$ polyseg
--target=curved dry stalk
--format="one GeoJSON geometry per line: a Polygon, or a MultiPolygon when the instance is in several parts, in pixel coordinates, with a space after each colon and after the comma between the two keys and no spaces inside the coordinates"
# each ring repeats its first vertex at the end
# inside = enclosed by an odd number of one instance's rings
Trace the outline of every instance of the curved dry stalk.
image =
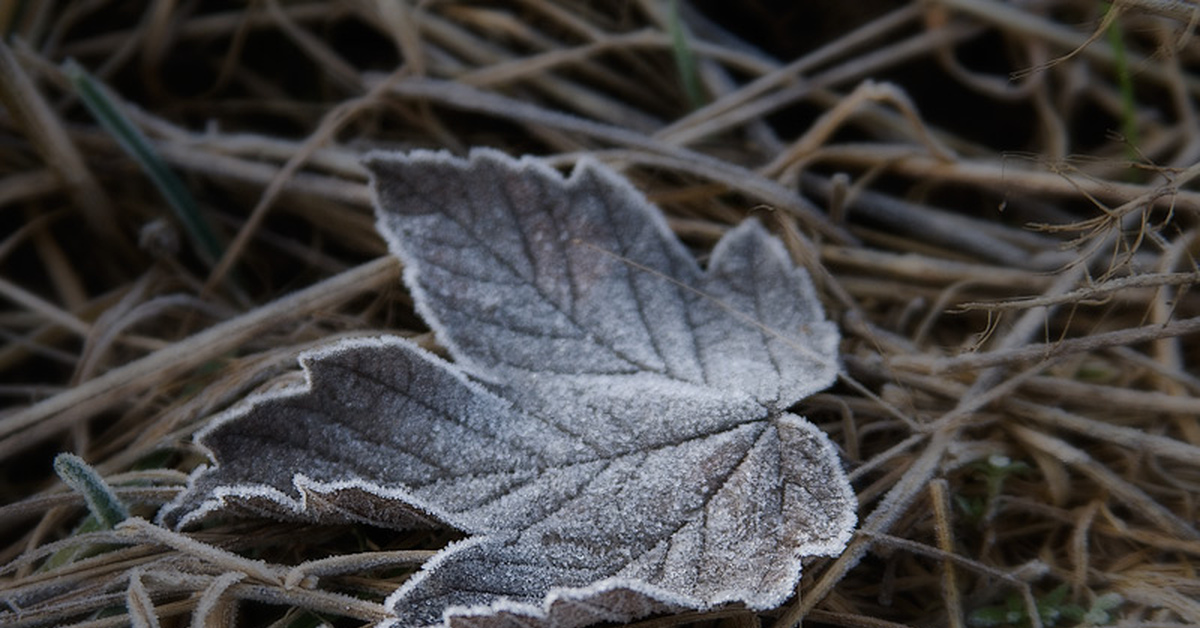
{"type": "Polygon", "coordinates": [[[887,103],[898,109],[912,127],[924,148],[936,159],[946,162],[955,162],[955,156],[951,150],[943,145],[929,132],[912,102],[902,90],[894,85],[884,83],[880,85],[868,80],[860,84],[836,105],[815,121],[804,134],[759,171],[765,176],[776,178],[785,170],[811,158],[812,154],[822,145],[861,107],[868,102],[880,102],[887,103]]]}
{"type": "Polygon", "coordinates": [[[955,555],[955,546],[950,519],[950,505],[948,484],[945,480],[937,479],[929,483],[930,497],[935,519],[938,547],[944,554],[942,561],[942,587],[950,628],[962,628],[966,625],[962,612],[963,606],[960,592],[958,587],[954,563],[949,557],[955,555]]]}
{"type": "Polygon", "coordinates": [[[244,342],[268,324],[297,317],[344,302],[352,295],[386,285],[396,280],[396,262],[390,258],[381,258],[278,301],[269,307],[263,308],[213,327],[193,336],[187,341],[173,345],[139,360],[108,372],[64,393],[0,420],[0,458],[48,436],[121,400],[129,391],[146,386],[172,370],[187,370],[244,342]]]}
{"type": "MultiPolygon", "coordinates": [[[[1048,343],[1035,344],[950,357],[898,356],[888,360],[891,367],[899,369],[915,369],[930,373],[944,373],[949,371],[983,369],[1032,361],[1046,361],[1060,356],[1090,352],[1109,347],[1125,346],[1162,338],[1186,336],[1200,332],[1200,316],[1164,324],[1155,324],[1100,333],[1048,343]]],[[[1057,301],[1056,297],[1050,301],[1057,301]]]]}
{"type": "Polygon", "coordinates": [[[188,555],[198,558],[223,570],[240,572],[262,583],[280,585],[284,582],[285,572],[277,567],[270,566],[263,561],[247,559],[214,546],[197,541],[182,534],[159,527],[139,518],[133,517],[116,527],[117,537],[130,542],[153,544],[166,546],[188,555]]]}
{"type": "Polygon", "coordinates": [[[1073,467],[1103,486],[1107,490],[1126,502],[1132,509],[1161,527],[1163,531],[1181,538],[1195,541],[1200,540],[1200,534],[1194,526],[1160,504],[1144,492],[1118,476],[1106,467],[1093,459],[1083,451],[1061,440],[1029,428],[1015,425],[1009,427],[1016,437],[1029,446],[1043,451],[1073,467]]]}
{"type": "MultiPolygon", "coordinates": [[[[1134,200],[1130,207],[1150,206],[1157,208],[1183,210],[1191,212],[1200,211],[1200,193],[1180,189],[1174,184],[1165,188],[1160,184],[1138,184],[1071,176],[1068,168],[1044,172],[1019,166],[1014,159],[996,160],[975,160],[961,159],[951,163],[943,162],[916,152],[910,147],[882,145],[838,145],[824,147],[819,151],[819,159],[843,166],[867,168],[877,167],[915,178],[939,180],[1022,194],[1037,198],[1073,198],[1082,192],[1100,201],[1119,204],[1134,200]]],[[[1194,177],[1196,167],[1178,172],[1189,180],[1194,177]]]]}
{"type": "MultiPolygon", "coordinates": [[[[249,240],[254,235],[287,182],[304,164],[315,150],[327,142],[346,124],[363,111],[377,105],[384,92],[405,72],[402,68],[396,74],[372,86],[365,95],[337,106],[322,118],[321,123],[275,175],[223,256],[216,263],[205,284],[205,292],[211,291],[230,271],[249,240]]],[[[268,5],[272,13],[284,18],[275,0],[269,0],[268,5]]]]}
{"type": "Polygon", "coordinates": [[[81,210],[90,228],[98,237],[109,239],[124,255],[129,245],[128,238],[114,227],[116,211],[110,199],[88,166],[82,153],[71,141],[63,123],[42,96],[6,42],[0,42],[0,95],[10,116],[14,117],[19,129],[27,136],[65,187],[75,206],[81,210]]]}
{"type": "Polygon", "coordinates": [[[374,552],[331,557],[305,562],[289,570],[283,583],[287,587],[295,587],[306,581],[328,575],[352,572],[365,572],[383,567],[396,565],[419,566],[438,552],[428,550],[399,550],[387,552],[374,552]]]}
{"type": "MultiPolygon", "coordinates": [[[[1059,304],[1101,301],[1113,293],[1136,287],[1185,286],[1200,283],[1200,272],[1184,273],[1167,273],[1140,274],[1103,281],[1092,285],[1055,296],[1030,297],[990,302],[971,301],[960,303],[955,306],[957,311],[979,310],[1000,311],[1059,304]]],[[[1163,320],[1159,324],[1168,322],[1163,320]]],[[[1137,300],[1146,301],[1142,298],[1137,300]]]]}

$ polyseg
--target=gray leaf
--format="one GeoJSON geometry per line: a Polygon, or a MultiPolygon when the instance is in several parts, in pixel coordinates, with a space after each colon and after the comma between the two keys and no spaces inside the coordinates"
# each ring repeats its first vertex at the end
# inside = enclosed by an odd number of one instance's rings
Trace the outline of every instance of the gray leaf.
{"type": "Polygon", "coordinates": [[[196,474],[188,491],[161,513],[163,522],[180,527],[219,510],[331,521],[361,521],[398,527],[438,521],[465,531],[471,538],[446,548],[386,601],[398,625],[497,626],[506,624],[569,627],[604,621],[627,621],[646,614],[740,601],[755,610],[776,607],[793,592],[804,556],[837,554],[853,528],[855,499],[827,436],[785,408],[832,383],[837,374],[837,331],[823,316],[808,277],[757,222],[747,221],[720,240],[704,272],[668,229],[660,213],[623,179],[598,163],[583,159],[567,180],[535,159],[514,160],[492,150],[476,150],[465,161],[443,153],[375,154],[366,161],[373,173],[379,228],[401,261],[418,309],[455,360],[450,364],[394,337],[343,342],[303,357],[307,386],[246,401],[199,436],[219,465],[196,474]]]}

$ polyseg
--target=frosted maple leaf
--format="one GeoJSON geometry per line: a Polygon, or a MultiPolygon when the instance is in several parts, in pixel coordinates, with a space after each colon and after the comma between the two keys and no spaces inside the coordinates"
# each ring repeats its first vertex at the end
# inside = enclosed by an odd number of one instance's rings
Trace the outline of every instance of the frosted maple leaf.
{"type": "Polygon", "coordinates": [[[568,179],[534,158],[515,160],[493,150],[474,150],[466,160],[435,152],[370,155],[379,229],[405,267],[404,276],[419,311],[454,360],[447,362],[398,337],[343,341],[302,356],[306,385],[253,398],[214,421],[199,437],[217,464],[194,475],[188,490],[162,512],[161,521],[181,528],[218,510],[327,522],[362,522],[398,528],[431,524],[449,525],[469,535],[441,551],[384,602],[394,616],[385,625],[573,626],[739,602],[754,610],[778,606],[793,593],[804,557],[840,553],[854,526],[855,499],[829,437],[786,408],[831,384],[837,373],[837,329],[825,319],[807,274],[791,262],[779,241],[751,219],[722,237],[704,271],[668,228],[660,212],[620,176],[592,159],[581,159],[568,179]]]}

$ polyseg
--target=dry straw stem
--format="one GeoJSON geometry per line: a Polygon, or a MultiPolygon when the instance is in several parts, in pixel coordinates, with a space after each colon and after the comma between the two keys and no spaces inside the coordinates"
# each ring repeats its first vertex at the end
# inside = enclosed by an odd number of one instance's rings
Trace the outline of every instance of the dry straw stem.
{"type": "Polygon", "coordinates": [[[177,371],[188,371],[239,346],[268,326],[343,303],[364,291],[380,288],[398,279],[398,265],[392,258],[381,258],[246,314],[214,327],[130,363],[0,420],[0,457],[24,449],[79,420],[82,413],[100,413],[132,391],[153,386],[156,379],[177,371]]]}
{"type": "MultiPolygon", "coordinates": [[[[909,356],[897,357],[890,362],[894,368],[920,368],[931,373],[940,373],[960,369],[970,370],[1031,361],[1044,361],[1062,355],[1094,351],[1102,348],[1142,343],[1150,340],[1191,335],[1200,332],[1200,318],[1191,318],[1162,325],[1152,325],[1090,335],[1051,343],[1026,345],[1011,349],[1004,349],[975,354],[968,354],[932,360],[923,357],[909,356]]],[[[1053,302],[1059,300],[1051,297],[1047,301],[1053,302]]]]}
{"type": "MultiPolygon", "coordinates": [[[[935,517],[938,547],[947,557],[954,556],[955,546],[950,518],[950,501],[948,491],[948,483],[942,479],[935,479],[929,483],[929,494],[935,517]]],[[[953,561],[946,557],[942,564],[943,592],[950,628],[962,628],[965,624],[961,595],[957,582],[957,576],[953,561]]]]}
{"type": "Polygon", "coordinates": [[[456,536],[446,531],[385,531],[353,526],[306,527],[260,519],[216,521],[199,533],[170,533],[134,519],[121,534],[87,531],[83,500],[55,481],[49,460],[70,450],[98,469],[135,516],[150,519],[204,459],[189,436],[250,389],[292,382],[291,355],[324,339],[389,330],[408,335],[424,333],[374,227],[359,156],[370,149],[498,147],[512,154],[534,153],[565,169],[587,153],[620,169],[665,208],[670,223],[703,260],[720,234],[749,215],[763,220],[816,277],[828,312],[843,326],[843,383],[797,407],[842,446],[860,502],[860,532],[843,556],[808,564],[798,597],[776,612],[729,609],[644,620],[642,627],[706,622],[790,628],[805,619],[843,626],[970,625],[980,612],[1013,604],[1028,611],[1027,625],[1048,625],[1035,610],[1060,584],[1070,585],[1067,602],[1084,608],[1106,592],[1124,599],[1111,615],[1131,627],[1200,622],[1192,564],[1200,553],[1196,530],[1200,492],[1200,298],[1196,294],[1200,71],[1199,15],[1191,3],[1121,0],[1106,19],[1094,1],[1054,0],[1035,10],[992,0],[912,2],[879,14],[827,15],[835,6],[805,6],[803,24],[782,26],[799,52],[764,34],[733,33],[730,19],[679,3],[705,102],[693,109],[683,93],[662,2],[521,1],[492,3],[355,2],[159,3],[34,3],[0,47],[0,300],[0,462],[7,478],[0,485],[0,623],[7,625],[270,624],[295,619],[368,623],[384,618],[382,600],[425,558],[456,536]],[[183,182],[226,245],[226,259],[212,274],[178,234],[146,176],[80,106],[59,68],[70,57],[95,74],[183,182]],[[1004,455],[1028,470],[996,477],[987,460],[1004,455]],[[1132,111],[1124,111],[1119,86],[1123,71],[1135,87],[1132,111]],[[1137,144],[1111,134],[1126,118],[1139,130],[1137,144]],[[1124,70],[1105,28],[1122,27],[1124,70]],[[244,296],[217,280],[236,266],[244,296]],[[803,35],[804,24],[839,25],[803,35]]]}
{"type": "Polygon", "coordinates": [[[115,228],[115,210],[106,193],[92,174],[83,156],[69,138],[62,122],[37,90],[8,44],[0,41],[0,96],[9,115],[62,182],[63,186],[97,237],[110,238],[116,250],[127,245],[125,235],[115,228]]]}

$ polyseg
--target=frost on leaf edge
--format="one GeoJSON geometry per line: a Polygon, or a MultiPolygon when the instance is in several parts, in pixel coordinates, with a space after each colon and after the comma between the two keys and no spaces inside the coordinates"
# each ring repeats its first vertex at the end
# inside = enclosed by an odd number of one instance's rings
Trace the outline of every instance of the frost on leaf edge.
{"type": "MultiPolygon", "coordinates": [[[[645,615],[686,610],[705,611],[730,603],[741,604],[753,612],[777,608],[796,593],[796,586],[802,577],[802,563],[805,558],[821,556],[836,556],[842,553],[852,537],[857,519],[856,508],[842,511],[842,519],[836,522],[837,536],[814,543],[797,545],[787,559],[787,572],[794,575],[786,582],[780,580],[778,588],[768,591],[756,591],[728,589],[712,599],[703,599],[686,595],[640,580],[615,576],[602,579],[582,587],[553,587],[545,595],[539,605],[500,599],[490,604],[466,606],[449,606],[443,612],[441,622],[416,628],[460,628],[467,625],[456,621],[482,618],[504,614],[519,616],[517,621],[532,620],[528,625],[543,628],[554,628],[554,606],[560,602],[587,602],[602,594],[624,590],[662,607],[639,615],[626,616],[596,608],[594,613],[605,616],[604,621],[622,623],[638,619],[645,615]],[[754,599],[756,593],[767,593],[754,599]]],[[[452,560],[457,553],[488,541],[489,533],[483,533],[449,544],[422,565],[420,569],[384,600],[385,609],[395,608],[411,590],[417,588],[445,562],[452,560]]],[[[786,423],[815,437],[823,456],[835,462],[841,457],[831,439],[813,423],[794,413],[782,412],[774,420],[786,423]]],[[[853,505],[856,498],[843,469],[836,467],[832,470],[844,481],[836,482],[840,501],[853,505]]],[[[414,628],[400,623],[400,618],[389,618],[377,625],[381,628],[414,628]]]]}
{"type": "Polygon", "coordinates": [[[458,380],[472,393],[488,397],[508,407],[510,402],[497,396],[467,376],[462,369],[402,337],[385,335],[342,339],[330,344],[302,352],[297,358],[304,376],[304,383],[247,396],[230,408],[218,414],[205,426],[195,432],[193,439],[196,446],[214,465],[201,464],[189,475],[186,488],[160,509],[155,518],[156,524],[180,530],[228,507],[227,498],[264,499],[273,502],[303,519],[308,512],[308,493],[331,494],[342,490],[357,489],[380,498],[405,504],[416,512],[455,528],[473,534],[482,532],[461,525],[452,514],[423,500],[404,489],[389,488],[361,478],[354,478],[333,482],[315,480],[299,471],[292,475],[292,486],[299,496],[292,496],[272,486],[255,483],[226,484],[215,487],[207,498],[183,514],[170,526],[166,518],[182,508],[201,477],[219,466],[215,453],[204,442],[206,436],[226,424],[241,419],[259,405],[282,399],[307,395],[313,391],[312,364],[340,353],[362,349],[387,348],[408,351],[431,368],[440,370],[458,380]]]}
{"type": "MultiPolygon", "coordinates": [[[[707,600],[685,595],[639,580],[614,576],[602,579],[582,587],[553,587],[544,596],[540,605],[530,604],[501,599],[490,604],[467,606],[450,606],[443,611],[442,622],[420,628],[456,628],[455,619],[481,618],[503,614],[517,615],[536,622],[552,619],[554,606],[559,602],[584,602],[606,593],[627,590],[667,609],[704,611],[731,603],[740,603],[753,612],[777,608],[793,595],[802,575],[803,558],[840,555],[852,538],[857,520],[856,508],[843,511],[844,517],[836,526],[841,533],[816,545],[802,545],[795,547],[788,559],[788,572],[795,574],[791,580],[760,600],[750,601],[753,591],[725,591],[722,596],[707,600]]],[[[390,609],[401,602],[409,590],[415,588],[444,562],[451,560],[455,553],[488,541],[487,532],[448,544],[429,560],[400,587],[384,600],[384,607],[390,609]]],[[[832,460],[841,460],[837,448],[826,434],[806,418],[784,411],[776,417],[777,421],[786,422],[816,437],[825,456],[832,460]]],[[[853,504],[856,498],[843,469],[834,468],[844,481],[837,483],[842,501],[853,504]]],[[[638,619],[642,616],[622,616],[610,612],[607,621],[622,623],[638,619]]],[[[379,628],[402,628],[398,617],[379,622],[379,628]]]]}
{"type": "MultiPolygon", "coordinates": [[[[582,587],[553,587],[545,595],[540,604],[530,604],[502,598],[490,604],[467,606],[449,606],[443,612],[440,623],[407,628],[454,628],[457,620],[493,617],[503,614],[515,615],[534,622],[552,619],[554,606],[560,602],[585,602],[606,593],[624,590],[662,607],[661,611],[675,610],[707,610],[729,601],[710,602],[671,591],[639,580],[617,577],[608,577],[582,587]]],[[[382,606],[391,610],[400,602],[409,589],[414,588],[454,554],[486,541],[486,534],[452,542],[423,564],[420,570],[411,576],[404,584],[385,599],[382,606]]],[[[607,616],[605,621],[623,623],[659,612],[657,608],[647,613],[624,615],[611,611],[605,613],[603,609],[596,609],[596,614],[607,616]]],[[[377,624],[378,628],[406,628],[400,618],[386,618],[377,624]]],[[[531,627],[540,625],[532,622],[531,627]]]]}

